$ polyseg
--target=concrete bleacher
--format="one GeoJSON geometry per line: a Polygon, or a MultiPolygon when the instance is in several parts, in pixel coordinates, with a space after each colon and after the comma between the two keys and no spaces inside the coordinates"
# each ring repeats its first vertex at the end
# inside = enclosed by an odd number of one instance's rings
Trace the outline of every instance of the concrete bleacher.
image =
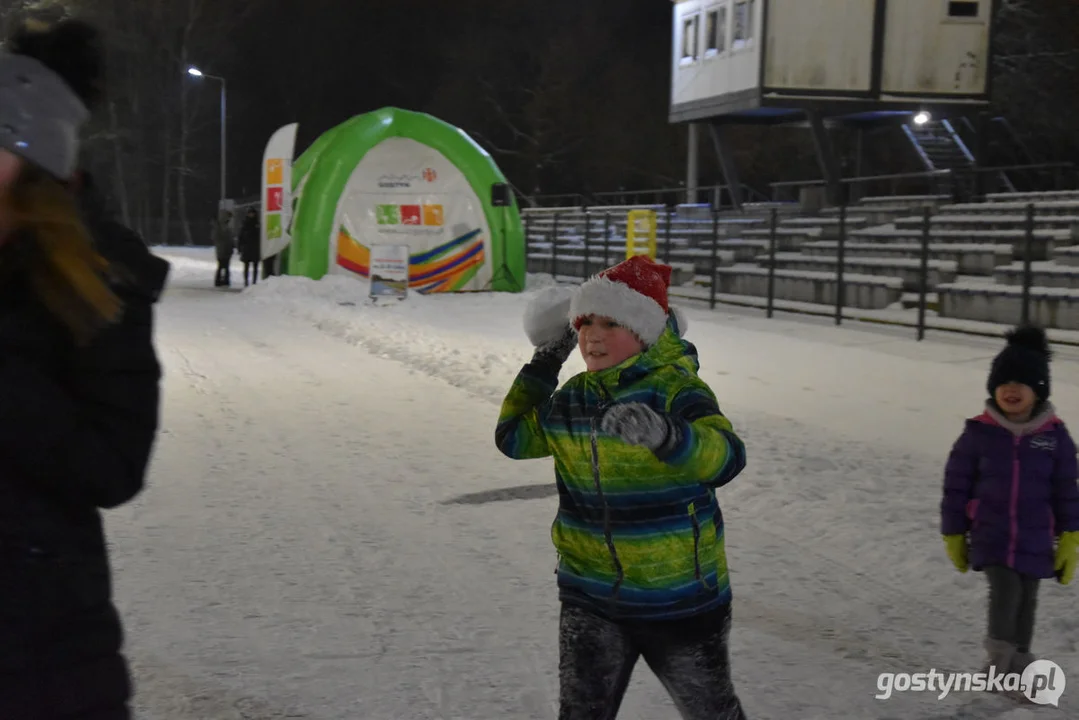
{"type": "MultiPolygon", "coordinates": [[[[528,255],[528,271],[534,273],[556,275],[560,277],[582,278],[586,277],[586,273],[591,274],[625,259],[624,253],[619,256],[611,254],[605,261],[602,256],[587,257],[588,267],[584,255],[558,255],[557,259],[550,253],[535,252],[528,255]]],[[[697,275],[693,263],[680,263],[672,262],[672,286],[685,284],[697,275]]]]}
{"type": "MultiPolygon", "coordinates": [[[[915,291],[920,290],[922,263],[919,259],[863,257],[852,253],[844,257],[843,267],[845,276],[848,273],[867,276],[882,276],[901,279],[904,290],[915,291]]],[[[776,268],[783,270],[796,270],[837,272],[839,258],[835,255],[828,256],[808,255],[792,253],[777,253],[775,257],[776,268]]],[[[931,289],[941,284],[956,282],[958,271],[957,263],[952,261],[930,260],[927,265],[927,288],[931,289]]],[[[771,264],[771,256],[764,255],[757,259],[759,265],[767,269],[771,264]]]]}
{"type": "MultiPolygon", "coordinates": [[[[1025,257],[1027,234],[1006,230],[948,230],[930,229],[929,238],[931,244],[991,244],[1012,249],[1012,258],[1019,259],[1025,257]]],[[[848,237],[856,242],[897,243],[904,244],[921,243],[923,235],[922,230],[904,229],[884,226],[849,232],[848,237]]],[[[1056,247],[1070,245],[1073,241],[1070,230],[1042,230],[1038,229],[1032,235],[1032,251],[1036,260],[1047,260],[1056,247]]]]}
{"type": "MultiPolygon", "coordinates": [[[[925,208],[935,209],[953,201],[950,195],[907,195],[901,196],[868,197],[861,199],[857,204],[847,207],[847,215],[863,218],[867,225],[877,225],[893,222],[896,218],[910,215],[925,208]]],[[[840,213],[838,206],[822,209],[821,216],[830,218],[837,217],[840,213]]]]}
{"type": "MultiPolygon", "coordinates": [[[[1079,329],[1079,190],[1039,193],[1001,193],[989,195],[986,203],[968,203],[942,206],[933,227],[946,227],[954,231],[977,228],[979,233],[992,232],[1015,233],[1012,262],[1002,263],[993,268],[993,283],[956,282],[943,284],[937,288],[939,314],[943,317],[1014,325],[1020,319],[1025,273],[1023,251],[1027,216],[1030,206],[1034,206],[1035,250],[1032,259],[1030,296],[1032,319],[1049,327],[1061,329],[1079,329]]],[[[907,227],[915,227],[912,219],[896,222],[907,227]]]]}
{"type": "Polygon", "coordinates": [[[1057,265],[1072,266],[1079,266],[1079,245],[1068,246],[1068,247],[1054,249],[1053,260],[1057,265]]]}
{"type": "MultiPolygon", "coordinates": [[[[931,217],[930,225],[932,229],[959,231],[984,230],[998,230],[1016,232],[1025,232],[1028,217],[1024,214],[939,214],[931,217]]],[[[1034,216],[1034,226],[1041,230],[1068,231],[1073,238],[1079,237],[1079,214],[1075,215],[1054,215],[1034,216]]],[[[897,218],[894,222],[896,229],[921,231],[925,221],[920,215],[902,218],[897,218]]]]}
{"type": "Polygon", "coordinates": [[[919,195],[876,196],[863,198],[858,201],[857,206],[874,207],[889,205],[907,207],[935,207],[950,202],[953,197],[943,194],[925,194],[919,195]]]}
{"type": "MultiPolygon", "coordinates": [[[[983,286],[958,284],[938,287],[938,313],[942,317],[1010,325],[1017,323],[1021,317],[1023,290],[1021,286],[983,286]]],[[[1079,330],[1079,292],[1069,288],[1032,287],[1030,291],[1030,317],[1033,322],[1048,328],[1079,330]]]]}
{"type": "MultiPolygon", "coordinates": [[[[1079,267],[1059,265],[1051,261],[1031,263],[1032,287],[1059,288],[1072,288],[1079,289],[1079,267]]],[[[1023,262],[1017,262],[1011,264],[999,266],[994,270],[994,278],[997,283],[1003,285],[1021,285],[1024,281],[1025,267],[1023,262]]]]}
{"type": "MultiPolygon", "coordinates": [[[[624,247],[605,251],[603,247],[586,248],[582,245],[569,243],[559,244],[556,258],[552,252],[550,243],[537,243],[529,252],[527,257],[529,272],[553,274],[583,278],[593,274],[624,260],[626,256],[624,247]]],[[[681,247],[660,255],[657,259],[670,265],[675,270],[672,274],[672,286],[690,282],[695,277],[709,272],[713,262],[712,248],[695,248],[681,247]]],[[[753,259],[761,250],[759,244],[749,247],[744,247],[740,241],[721,241],[715,253],[714,262],[718,268],[753,259]]]]}
{"type": "MultiPolygon", "coordinates": [[[[831,305],[835,304],[839,282],[836,273],[787,270],[775,270],[774,275],[774,298],[781,300],[831,305]]],[[[852,274],[845,274],[843,280],[845,306],[866,309],[884,309],[900,301],[903,291],[903,281],[897,278],[852,274]]],[[[764,268],[718,268],[715,275],[716,291],[721,294],[766,297],[768,293],[769,270],[764,268]]]]}
{"type": "MultiPolygon", "coordinates": [[[[1023,260],[1027,242],[1027,208],[1034,203],[1033,288],[1031,296],[1056,328],[1071,315],[1061,310],[1074,291],[1079,319],[1079,192],[1068,193],[996,195],[989,202],[954,204],[947,195],[866,198],[847,209],[843,275],[845,301],[850,307],[877,309],[910,305],[909,293],[921,290],[923,223],[921,208],[934,207],[930,228],[926,291],[942,317],[1012,323],[1020,316],[1012,312],[1023,278],[1023,260]]],[[[695,294],[715,284],[717,295],[767,296],[770,243],[773,232],[767,219],[772,209],[763,207],[745,215],[722,212],[717,222],[707,214],[672,215],[668,233],[666,212],[657,212],[657,258],[675,266],[673,284],[695,294]]],[[[527,212],[529,233],[528,267],[530,272],[556,272],[561,277],[582,277],[624,259],[627,208],[595,209],[587,215],[578,207],[561,211],[527,212]],[[557,247],[557,261],[550,254],[557,247]]],[[[832,305],[838,291],[838,233],[840,224],[834,208],[812,216],[796,216],[785,205],[774,234],[776,239],[775,300],[832,305]]]]}
{"type": "MultiPolygon", "coordinates": [[[[992,276],[994,269],[999,265],[1005,265],[1012,261],[1013,251],[1009,245],[989,244],[964,244],[956,243],[938,244],[930,243],[929,248],[929,259],[956,263],[958,275],[992,276]]],[[[849,242],[844,244],[846,257],[920,259],[922,254],[922,243],[871,243],[849,242]]],[[[807,255],[837,255],[839,245],[837,241],[820,241],[802,244],[800,250],[807,255]]],[[[1079,255],[1075,259],[1079,265],[1079,255]]]]}
{"type": "Polygon", "coordinates": [[[1058,215],[1079,215],[1079,199],[1056,199],[1041,201],[1037,200],[1027,201],[998,201],[990,203],[966,203],[941,206],[940,213],[951,215],[970,215],[1025,214],[1028,210],[1029,205],[1034,204],[1035,216],[1058,215]]]}
{"type": "Polygon", "coordinates": [[[1058,200],[1070,200],[1079,201],[1079,190],[1061,190],[1055,191],[996,193],[986,194],[986,200],[991,203],[1008,202],[1040,202],[1058,200]]]}

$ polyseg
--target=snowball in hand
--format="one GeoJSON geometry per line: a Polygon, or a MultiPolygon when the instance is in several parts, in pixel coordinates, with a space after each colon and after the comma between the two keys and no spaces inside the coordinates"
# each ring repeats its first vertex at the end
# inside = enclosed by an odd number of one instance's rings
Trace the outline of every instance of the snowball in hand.
{"type": "Polygon", "coordinates": [[[569,321],[568,317],[573,290],[571,287],[557,286],[544,289],[536,294],[529,303],[524,314],[524,329],[532,345],[536,347],[559,340],[569,321]]]}

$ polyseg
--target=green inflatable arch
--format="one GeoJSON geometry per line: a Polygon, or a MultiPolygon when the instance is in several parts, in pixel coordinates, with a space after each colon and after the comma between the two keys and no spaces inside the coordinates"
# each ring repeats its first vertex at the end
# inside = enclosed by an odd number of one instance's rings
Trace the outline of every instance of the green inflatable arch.
{"type": "Polygon", "coordinates": [[[339,265],[362,276],[365,272],[362,261],[350,262],[332,257],[339,241],[348,244],[353,254],[365,252],[372,242],[404,242],[408,232],[427,231],[427,235],[407,240],[411,247],[410,286],[424,293],[487,289],[519,293],[525,286],[525,246],[519,210],[511,192],[509,207],[492,206],[491,185],[507,181],[491,157],[462,130],[429,115],[388,107],[350,119],[322,135],[292,164],[292,186],[295,204],[291,230],[292,241],[285,261],[288,273],[319,279],[339,265]],[[462,176],[471,193],[458,181],[456,196],[430,200],[423,188],[373,191],[381,200],[370,200],[372,206],[356,209],[356,190],[349,185],[358,166],[371,151],[390,138],[407,138],[439,154],[462,176]],[[395,225],[385,229],[404,234],[385,236],[389,239],[350,236],[341,215],[350,207],[372,233],[383,231],[383,222],[395,225]],[[462,217],[467,221],[450,228],[413,228],[409,225],[443,224],[444,217],[462,217]],[[386,193],[399,193],[406,205],[386,205],[386,193]],[[403,219],[386,217],[386,209],[406,215],[403,219]],[[463,198],[466,215],[461,216],[455,198],[463,198]],[[440,243],[437,248],[418,245],[440,243]],[[421,201],[441,204],[420,206],[421,201]],[[405,199],[423,196],[429,200],[405,199]]]}

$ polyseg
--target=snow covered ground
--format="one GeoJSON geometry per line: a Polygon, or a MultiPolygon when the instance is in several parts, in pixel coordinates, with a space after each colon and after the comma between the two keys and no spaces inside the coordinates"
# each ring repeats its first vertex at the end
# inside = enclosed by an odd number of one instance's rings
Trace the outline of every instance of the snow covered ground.
{"type": "MultiPolygon", "coordinates": [[[[363,284],[350,279],[273,278],[244,293],[212,289],[213,262],[207,250],[160,249],[174,264],[172,283],[158,312],[159,350],[166,372],[162,430],[147,489],[134,503],[108,514],[118,600],[125,617],[142,718],[384,720],[555,718],[557,694],[557,602],[549,528],[556,506],[550,461],[513,462],[500,456],[492,440],[499,402],[530,350],[519,321],[528,296],[414,296],[404,303],[371,307],[363,284]]],[[[981,573],[956,574],[948,562],[937,530],[942,466],[965,418],[980,411],[988,365],[1001,342],[939,333],[918,344],[908,329],[831,324],[805,317],[766,320],[758,310],[688,308],[689,337],[700,349],[703,374],[748,446],[748,468],[721,493],[734,591],[733,671],[750,719],[1074,718],[1079,715],[1079,587],[1042,584],[1035,650],[1073,677],[1059,707],[1022,707],[1003,697],[974,694],[897,693],[887,701],[875,699],[879,672],[974,671],[982,660],[986,586],[981,573]]],[[[673,720],[678,715],[642,662],[627,695],[620,720],[673,720]]],[[[1061,350],[1053,366],[1053,397],[1063,417],[1079,425],[1079,350],[1061,350]]],[[[575,356],[563,377],[584,368],[575,356]]]]}

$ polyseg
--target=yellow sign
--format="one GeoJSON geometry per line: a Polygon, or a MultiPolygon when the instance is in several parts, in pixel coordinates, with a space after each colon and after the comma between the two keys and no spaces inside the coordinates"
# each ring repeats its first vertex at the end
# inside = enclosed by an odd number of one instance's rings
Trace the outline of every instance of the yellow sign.
{"type": "Polygon", "coordinates": [[[266,165],[266,183],[269,185],[281,185],[284,181],[284,172],[283,161],[280,159],[268,159],[266,165]]]}
{"type": "Polygon", "coordinates": [[[626,245],[626,258],[628,259],[636,255],[647,254],[650,259],[655,260],[657,253],[656,239],[657,235],[657,215],[655,211],[649,210],[633,210],[628,213],[627,220],[626,245]],[[641,252],[643,242],[646,252],[641,252]]]}

